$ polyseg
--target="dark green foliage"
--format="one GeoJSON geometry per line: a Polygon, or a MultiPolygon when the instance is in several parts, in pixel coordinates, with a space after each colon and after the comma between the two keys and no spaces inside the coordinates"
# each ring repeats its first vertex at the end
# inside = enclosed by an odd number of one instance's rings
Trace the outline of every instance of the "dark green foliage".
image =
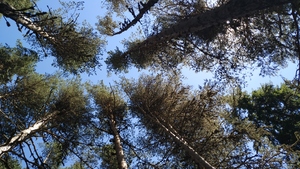
{"type": "Polygon", "coordinates": [[[24,35],[31,44],[36,48],[39,53],[39,57],[51,55],[57,59],[52,65],[59,67],[68,72],[75,74],[84,72],[91,73],[96,68],[101,66],[99,61],[101,52],[104,42],[92,27],[86,23],[79,24],[77,21],[79,14],[75,12],[76,10],[80,10],[84,2],[80,2],[74,2],[66,3],[62,2],[63,7],[57,10],[53,10],[49,8],[49,12],[42,12],[34,7],[27,13],[23,11],[14,10],[13,4],[7,3],[9,4],[3,3],[4,7],[1,11],[5,16],[13,20],[17,25],[20,32],[24,26],[27,33],[24,35]],[[73,14],[69,17],[69,12],[74,10],[73,14]]]}
{"type": "Polygon", "coordinates": [[[7,156],[5,156],[0,159],[0,169],[21,169],[21,165],[18,160],[15,159],[11,157],[6,155],[7,156]]]}
{"type": "Polygon", "coordinates": [[[24,76],[34,71],[34,67],[38,59],[37,53],[32,50],[23,47],[19,41],[16,48],[12,48],[8,46],[0,46],[0,83],[3,84],[13,80],[13,77],[18,76],[24,76]]]}
{"type": "Polygon", "coordinates": [[[142,49],[138,50],[134,50],[139,46],[141,42],[140,40],[136,40],[135,42],[131,42],[127,41],[126,43],[126,47],[128,50],[133,49],[133,52],[122,51],[117,48],[115,51],[109,51],[108,53],[109,55],[105,62],[108,66],[107,66],[109,71],[115,71],[116,73],[124,71],[127,72],[130,67],[134,65],[138,69],[140,70],[148,68],[149,66],[156,70],[160,69],[164,71],[173,70],[171,69],[176,69],[178,65],[182,63],[185,56],[183,55],[184,51],[176,50],[175,51],[174,46],[180,46],[183,44],[181,43],[178,44],[176,40],[167,43],[163,42],[159,42],[151,43],[147,44],[145,48],[152,50],[146,50],[142,49]]]}
{"type": "MultiPolygon", "coordinates": [[[[37,74],[31,73],[31,75],[27,75],[22,77],[16,76],[17,80],[12,83],[4,84],[3,83],[0,89],[1,93],[1,115],[2,117],[0,121],[1,128],[1,132],[9,137],[14,135],[22,129],[29,127],[32,123],[32,121],[36,121],[42,116],[44,116],[49,107],[51,93],[53,85],[57,84],[57,80],[53,77],[46,77],[37,74]]],[[[3,136],[5,135],[0,135],[1,143],[5,142],[3,136]]]]}
{"type": "Polygon", "coordinates": [[[70,151],[70,149],[75,149],[81,141],[82,137],[82,133],[91,121],[92,116],[90,113],[91,110],[88,104],[88,98],[84,95],[84,91],[79,79],[75,79],[62,84],[56,93],[52,94],[55,99],[56,100],[52,100],[52,104],[50,106],[50,112],[57,112],[58,114],[54,119],[50,121],[51,125],[51,132],[58,136],[49,140],[54,142],[50,145],[48,153],[50,153],[52,158],[49,162],[55,164],[58,166],[64,162],[70,151]]]}
{"type": "MultiPolygon", "coordinates": [[[[160,55],[155,49],[158,47],[155,45],[150,44],[147,46],[153,50],[154,51],[148,51],[138,50],[134,52],[129,53],[122,51],[118,48],[113,51],[109,51],[108,53],[109,55],[105,61],[107,65],[108,70],[115,71],[116,73],[124,71],[126,72],[133,65],[134,65],[139,69],[144,69],[148,67],[150,65],[155,66],[156,61],[154,60],[153,56],[160,55]]],[[[133,49],[139,45],[140,41],[141,40],[136,40],[135,42],[131,42],[127,41],[125,43],[126,48],[129,49],[133,48],[133,49]]],[[[165,49],[165,47],[162,43],[160,47],[165,49]]]]}
{"type": "Polygon", "coordinates": [[[280,85],[276,86],[269,84],[263,85],[260,89],[253,91],[250,95],[246,95],[240,98],[237,108],[239,108],[241,112],[245,112],[250,120],[254,122],[258,127],[263,127],[272,134],[269,138],[275,145],[282,144],[291,145],[295,143],[297,144],[292,148],[298,150],[300,149],[298,134],[297,134],[300,130],[300,117],[299,113],[300,107],[300,95],[298,87],[297,87],[290,83],[280,85]]]}
{"type": "Polygon", "coordinates": [[[97,115],[100,121],[102,121],[107,118],[109,118],[112,113],[115,118],[116,121],[117,119],[120,123],[122,121],[127,109],[126,104],[120,95],[121,95],[119,91],[118,90],[114,90],[115,86],[110,88],[106,86],[102,83],[100,83],[100,84],[88,87],[88,90],[94,100],[94,102],[96,105],[97,115]]]}
{"type": "Polygon", "coordinates": [[[72,165],[72,166],[64,168],[62,169],[86,169],[81,163],[77,162],[72,165]]]}
{"type": "Polygon", "coordinates": [[[99,151],[100,155],[100,156],[102,160],[101,164],[101,168],[106,169],[117,169],[118,167],[117,159],[116,154],[116,150],[115,152],[114,145],[112,144],[109,144],[102,146],[100,153],[99,151]]]}
{"type": "Polygon", "coordinates": [[[103,46],[101,41],[95,32],[93,32],[93,29],[83,27],[76,31],[73,24],[71,27],[70,23],[68,26],[62,26],[63,29],[53,36],[55,36],[55,42],[51,42],[48,47],[51,49],[51,55],[55,56],[57,63],[54,63],[55,66],[58,66],[72,73],[79,73],[86,71],[87,73],[91,69],[101,66],[99,61],[100,49],[103,46]]]}
{"type": "MultiPolygon", "coordinates": [[[[44,26],[44,30],[52,37],[48,38],[45,38],[37,34],[36,37],[38,40],[38,45],[39,43],[44,50],[40,52],[47,52],[44,54],[54,56],[57,61],[52,64],[72,73],[76,73],[89,72],[95,68],[101,66],[99,61],[102,48],[104,44],[104,41],[100,39],[99,35],[88,25],[86,24],[79,28],[77,21],[76,23],[76,18],[72,18],[65,22],[58,13],[57,16],[49,16],[49,18],[54,17],[58,17],[54,19],[45,19],[42,24],[44,26]]],[[[36,43],[36,39],[31,38],[32,43],[36,43]]]]}
{"type": "MultiPolygon", "coordinates": [[[[34,7],[33,1],[34,3],[38,1],[39,0],[5,0],[5,2],[9,4],[15,8],[15,9],[20,10],[32,7],[33,5],[34,7]]],[[[0,19],[2,16],[2,14],[0,14],[0,19]]]]}
{"type": "Polygon", "coordinates": [[[117,72],[121,72],[125,71],[125,72],[127,71],[129,67],[128,60],[126,58],[122,57],[119,57],[124,53],[118,48],[113,51],[110,51],[108,52],[109,56],[106,60],[105,62],[108,66],[107,65],[108,70],[113,70],[117,72]]]}
{"type": "MultiPolygon", "coordinates": [[[[0,116],[0,143],[2,147],[17,134],[28,128],[38,121],[47,116],[53,116],[47,121],[43,121],[44,125],[26,139],[21,142],[15,143],[12,152],[17,152],[18,156],[27,160],[26,165],[31,166],[35,166],[39,163],[30,164],[30,160],[38,160],[28,158],[25,154],[21,154],[25,145],[31,143],[29,149],[35,149],[37,145],[33,144],[31,138],[39,136],[43,141],[51,143],[52,141],[56,146],[49,146],[45,152],[50,164],[58,166],[65,160],[71,147],[76,147],[81,136],[80,132],[81,130],[80,126],[89,124],[90,118],[90,109],[88,103],[88,99],[84,94],[83,87],[80,83],[80,79],[63,81],[58,75],[41,75],[33,72],[34,70],[33,65],[37,59],[35,53],[20,46],[18,48],[12,49],[6,47],[1,49],[3,56],[1,58],[5,64],[4,66],[8,71],[7,75],[3,73],[7,78],[1,80],[0,91],[0,101],[1,105],[0,116]],[[31,53],[33,53],[34,58],[29,58],[31,53]]],[[[42,154],[32,151],[31,155],[41,159],[42,154]]],[[[43,166],[48,166],[48,160],[43,166]]]]}
{"type": "Polygon", "coordinates": [[[46,164],[52,168],[55,169],[59,169],[57,168],[61,165],[65,158],[66,154],[66,148],[63,148],[63,144],[62,144],[58,142],[49,143],[47,142],[45,146],[45,147],[44,151],[47,158],[46,164]]]}
{"type": "Polygon", "coordinates": [[[101,66],[100,61],[100,57],[101,51],[105,43],[97,33],[88,23],[84,22],[79,26],[77,19],[79,15],[76,11],[81,9],[83,4],[83,1],[78,2],[61,3],[63,5],[62,9],[56,11],[51,15],[58,18],[54,22],[51,20],[46,21],[45,25],[45,29],[55,40],[47,40],[40,44],[44,47],[50,50],[50,54],[55,57],[57,62],[54,65],[62,68],[72,73],[79,73],[84,72],[91,73],[91,70],[101,66]],[[74,11],[70,18],[65,19],[67,14],[74,9],[74,11]]]}
{"type": "Polygon", "coordinates": [[[62,84],[57,92],[57,93],[54,94],[56,99],[51,106],[50,112],[51,111],[59,111],[59,116],[61,117],[55,120],[58,120],[68,121],[71,123],[67,125],[70,125],[80,119],[83,123],[85,119],[83,118],[85,114],[89,112],[88,98],[84,93],[84,89],[80,82],[80,79],[76,79],[74,80],[70,80],[62,84]]]}

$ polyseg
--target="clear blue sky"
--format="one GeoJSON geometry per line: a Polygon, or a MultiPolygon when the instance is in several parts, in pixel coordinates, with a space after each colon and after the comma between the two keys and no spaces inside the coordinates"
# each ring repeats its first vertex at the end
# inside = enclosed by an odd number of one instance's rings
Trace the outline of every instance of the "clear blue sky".
{"type": "MultiPolygon", "coordinates": [[[[253,72],[253,76],[248,79],[248,85],[246,89],[249,90],[258,88],[261,84],[271,82],[274,84],[278,84],[282,82],[282,76],[288,79],[292,79],[295,75],[296,65],[294,64],[290,64],[289,67],[279,72],[277,77],[258,77],[259,70],[253,72]]],[[[105,13],[105,8],[101,8],[102,4],[100,0],[91,0],[85,2],[85,7],[80,16],[79,21],[86,20],[93,26],[94,26],[97,20],[96,17],[105,13]]],[[[8,45],[14,46],[17,39],[22,39],[22,33],[18,31],[13,21],[9,20],[12,26],[11,27],[7,27],[3,18],[0,21],[0,42],[10,44],[8,45]]],[[[184,81],[185,84],[193,85],[195,89],[199,85],[203,85],[203,80],[213,76],[209,73],[196,73],[191,70],[184,68],[183,73],[186,77],[184,81]]],[[[92,76],[82,75],[83,80],[89,80],[95,83],[103,79],[106,84],[111,83],[115,80],[118,80],[120,75],[116,75],[112,72],[111,76],[107,77],[106,66],[103,62],[102,70],[97,70],[97,74],[92,76]]],[[[115,37],[107,37],[108,43],[106,47],[107,51],[115,49],[117,47],[122,48],[122,44],[120,42],[125,38],[130,37],[130,32],[125,32],[125,33],[115,37]]],[[[50,57],[39,63],[38,62],[37,71],[41,73],[53,73],[56,69],[51,66],[53,58],[50,57]]],[[[39,8],[47,11],[47,5],[54,9],[56,9],[59,5],[58,0],[54,0],[48,1],[44,0],[40,0],[38,3],[39,8]]],[[[120,74],[123,76],[137,78],[141,72],[139,72],[135,69],[131,69],[128,74],[120,74]]],[[[106,57],[106,53],[104,51],[104,58],[106,57]]],[[[25,33],[26,31],[22,32],[25,33]]],[[[144,72],[148,71],[141,71],[144,72]]]]}

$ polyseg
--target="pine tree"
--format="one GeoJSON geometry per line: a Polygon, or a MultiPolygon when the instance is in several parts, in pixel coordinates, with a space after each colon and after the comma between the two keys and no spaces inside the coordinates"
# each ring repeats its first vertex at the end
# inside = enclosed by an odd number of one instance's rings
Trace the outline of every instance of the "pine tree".
{"type": "Polygon", "coordinates": [[[254,143],[253,148],[257,154],[263,155],[266,154],[274,154],[274,159],[278,163],[284,163],[291,168],[295,168],[299,165],[298,138],[298,129],[297,125],[299,121],[297,106],[298,94],[297,95],[298,88],[292,83],[286,80],[285,84],[281,84],[280,86],[275,86],[271,84],[264,84],[258,89],[249,94],[238,89],[233,90],[232,95],[227,97],[227,102],[231,107],[227,113],[227,117],[224,118],[231,124],[233,129],[235,128],[236,132],[245,134],[254,143]],[[280,158],[284,157],[284,159],[280,158]]]}
{"type": "Polygon", "coordinates": [[[66,81],[59,78],[59,75],[42,75],[35,73],[33,67],[37,60],[36,53],[19,45],[17,48],[1,47],[2,61],[3,65],[1,83],[0,88],[1,96],[0,100],[1,104],[0,116],[1,132],[0,139],[1,143],[0,150],[0,156],[3,157],[7,155],[17,156],[25,161],[28,166],[44,166],[48,164],[43,159],[43,154],[36,151],[37,143],[33,142],[34,138],[41,138],[46,142],[50,142],[54,141],[59,143],[62,147],[61,152],[63,155],[59,162],[60,164],[71,145],[76,143],[77,139],[80,137],[76,131],[79,130],[79,126],[84,123],[88,123],[89,119],[89,110],[86,97],[83,93],[83,88],[79,87],[80,83],[79,79],[66,81]],[[30,158],[23,152],[26,147],[30,148],[32,158],[30,158]]]}
{"type": "Polygon", "coordinates": [[[90,74],[100,66],[100,55],[105,43],[87,22],[80,24],[77,19],[80,13],[73,12],[83,7],[83,1],[62,1],[62,8],[55,10],[49,7],[47,11],[40,11],[33,0],[1,0],[0,5],[0,12],[8,27],[14,22],[30,44],[30,48],[26,48],[18,41],[16,47],[0,45],[0,168],[20,168],[20,161],[27,168],[62,168],[72,158],[75,162],[66,168],[117,168],[122,169],[133,168],[270,168],[299,167],[299,156],[298,81],[277,87],[266,85],[250,94],[243,92],[239,88],[233,89],[230,96],[225,89],[232,84],[222,82],[245,82],[240,72],[248,69],[261,68],[261,75],[273,75],[289,61],[299,61],[300,56],[299,31],[299,2],[295,0],[220,0],[213,1],[197,0],[164,0],[132,1],[114,0],[105,2],[108,14],[100,18],[96,26],[101,35],[116,36],[141,25],[141,31],[123,41],[124,49],[119,46],[113,51],[109,51],[106,61],[109,71],[125,71],[132,66],[142,69],[163,70],[158,76],[143,75],[138,80],[124,79],[114,85],[106,86],[103,81],[97,84],[82,83],[79,73],[85,72],[90,74]],[[206,81],[200,89],[192,90],[191,86],[183,85],[179,68],[182,64],[196,71],[213,71],[218,81],[206,81]],[[42,59],[50,55],[56,58],[53,65],[59,67],[62,74],[43,75],[35,72],[34,67],[42,59]],[[73,78],[66,77],[70,72],[79,75],[73,78]]]}
{"type": "MultiPolygon", "coordinates": [[[[84,24],[81,28],[77,22],[78,14],[72,16],[65,21],[64,17],[65,13],[57,11],[71,10],[75,10],[80,7],[80,1],[76,4],[72,3],[65,3],[61,10],[51,11],[49,8],[49,12],[42,12],[36,9],[33,4],[27,8],[25,3],[20,9],[16,9],[16,7],[12,6],[15,3],[8,1],[10,2],[0,2],[0,13],[3,14],[4,18],[8,18],[14,21],[17,25],[21,33],[24,26],[26,32],[25,36],[28,36],[28,41],[40,51],[40,58],[42,55],[46,56],[50,55],[56,57],[56,62],[52,64],[72,73],[89,72],[95,68],[100,66],[99,58],[101,49],[104,43],[100,38],[88,24],[84,24]]],[[[8,26],[10,26],[10,22],[6,20],[8,26]]]]}
{"type": "MultiPolygon", "coordinates": [[[[119,125],[124,121],[124,117],[126,112],[126,106],[125,102],[121,99],[116,90],[110,89],[110,90],[102,84],[97,85],[91,86],[89,91],[91,94],[95,104],[96,104],[96,112],[98,119],[99,123],[101,123],[106,127],[103,129],[107,130],[112,137],[113,143],[113,149],[116,155],[112,155],[111,157],[107,157],[105,154],[110,147],[106,145],[102,148],[102,156],[104,159],[114,157],[117,161],[117,165],[119,169],[127,169],[128,165],[125,159],[124,150],[123,151],[121,136],[119,132],[119,125]]],[[[115,163],[111,164],[110,162],[103,161],[104,164],[108,165],[108,168],[114,168],[115,163]]]]}
{"type": "MultiPolygon", "coordinates": [[[[259,127],[266,127],[266,131],[267,130],[273,134],[270,138],[274,144],[284,144],[291,145],[297,141],[296,135],[293,133],[299,130],[297,126],[299,121],[298,112],[298,100],[299,96],[297,87],[292,84],[288,82],[279,86],[275,86],[271,84],[266,84],[262,86],[258,89],[254,91],[250,94],[244,94],[238,101],[238,105],[236,105],[239,117],[242,112],[247,113],[247,117],[252,121],[259,127]]],[[[294,148],[299,150],[299,146],[296,144],[294,148]]]]}
{"type": "MultiPolygon", "coordinates": [[[[205,70],[213,72],[221,80],[233,81],[231,79],[237,78],[244,69],[248,67],[261,68],[261,75],[272,75],[281,67],[286,66],[286,62],[297,59],[299,55],[298,48],[299,12],[299,3],[291,0],[266,1],[246,0],[248,1],[231,0],[229,1],[217,1],[212,5],[205,1],[150,1],[148,2],[156,4],[147,10],[155,21],[148,23],[143,23],[144,27],[144,35],[140,36],[133,40],[127,40],[124,46],[124,50],[117,49],[109,52],[109,56],[106,61],[110,70],[120,71],[127,70],[130,66],[134,66],[138,68],[146,68],[150,67],[167,71],[171,69],[176,69],[178,65],[183,64],[187,65],[196,71],[201,71],[205,70]]],[[[132,22],[124,22],[125,27],[133,22],[137,17],[133,18],[132,22]]],[[[137,9],[136,4],[131,4],[133,9],[137,9]]]]}

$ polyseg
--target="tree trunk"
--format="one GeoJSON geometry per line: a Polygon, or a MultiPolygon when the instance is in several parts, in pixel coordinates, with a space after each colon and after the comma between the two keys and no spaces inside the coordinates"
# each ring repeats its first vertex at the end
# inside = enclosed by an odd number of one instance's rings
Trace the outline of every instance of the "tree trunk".
{"type": "Polygon", "coordinates": [[[22,25],[28,29],[41,36],[49,40],[54,41],[55,41],[55,38],[48,34],[47,32],[43,31],[43,28],[38,25],[39,24],[34,23],[31,19],[27,17],[19,11],[10,5],[4,2],[0,1],[0,13],[1,13],[6,17],[11,19],[17,23],[18,24],[22,25]]]}
{"type": "Polygon", "coordinates": [[[110,127],[113,132],[114,142],[118,164],[119,169],[126,169],[128,168],[127,164],[125,160],[123,149],[121,143],[121,139],[118,131],[117,128],[116,122],[114,117],[113,113],[110,113],[110,127]]]}
{"type": "Polygon", "coordinates": [[[23,142],[27,139],[31,137],[31,136],[39,131],[46,125],[48,121],[52,119],[58,112],[55,112],[48,115],[40,120],[36,121],[32,126],[28,128],[23,130],[19,133],[14,136],[6,143],[0,146],[0,157],[5,154],[5,153],[10,151],[18,144],[23,142]]]}
{"type": "Polygon", "coordinates": [[[185,139],[181,137],[175,129],[170,124],[166,122],[162,119],[155,115],[154,115],[150,112],[145,112],[140,106],[139,108],[143,113],[144,115],[149,117],[158,125],[167,133],[172,137],[174,141],[182,147],[191,157],[198,165],[206,169],[215,169],[215,167],[214,167],[210,164],[201,156],[191,147],[185,139]]]}
{"type": "Polygon", "coordinates": [[[132,52],[139,51],[143,51],[143,49],[148,49],[152,46],[158,46],[158,45],[166,42],[171,39],[182,36],[208,28],[215,25],[224,23],[232,19],[248,16],[251,16],[255,14],[260,10],[261,10],[289,3],[290,3],[294,0],[232,0],[227,3],[221,6],[200,14],[171,26],[170,28],[163,29],[162,31],[148,38],[144,41],[134,47],[130,49],[121,56],[125,57],[132,52]]]}

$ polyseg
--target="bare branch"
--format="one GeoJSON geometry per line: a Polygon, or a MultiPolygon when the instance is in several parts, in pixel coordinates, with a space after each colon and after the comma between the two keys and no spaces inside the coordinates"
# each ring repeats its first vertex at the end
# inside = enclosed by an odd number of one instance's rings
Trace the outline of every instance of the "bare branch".
{"type": "MultiPolygon", "coordinates": [[[[133,17],[136,17],[130,22],[126,24],[125,22],[124,25],[125,23],[124,27],[122,27],[120,31],[113,33],[113,35],[117,35],[122,33],[129,29],[129,28],[133,26],[138,22],[140,21],[140,20],[143,16],[143,15],[149,11],[151,7],[155,5],[158,1],[159,0],[150,0],[145,4],[141,2],[138,3],[139,9],[139,14],[133,17]],[[140,7],[141,6],[143,7],[140,7]]],[[[133,13],[132,8],[129,8],[131,12],[132,13],[133,13]]]]}

